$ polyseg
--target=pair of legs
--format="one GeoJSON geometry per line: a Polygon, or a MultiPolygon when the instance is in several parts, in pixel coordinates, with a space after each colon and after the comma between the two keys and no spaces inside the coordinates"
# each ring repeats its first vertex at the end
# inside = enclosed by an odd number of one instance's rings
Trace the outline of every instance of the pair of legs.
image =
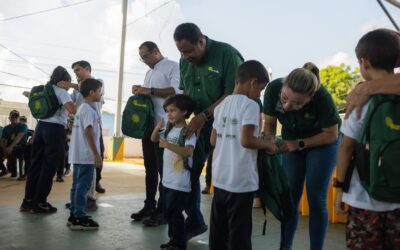
{"type": "Polygon", "coordinates": [[[328,222],[327,204],[326,203],[329,184],[333,170],[336,164],[337,149],[339,139],[336,142],[318,147],[284,154],[283,157],[283,167],[287,176],[290,189],[295,205],[296,212],[293,218],[287,222],[281,224],[281,249],[291,249],[299,217],[299,204],[302,194],[305,180],[307,189],[307,196],[309,203],[309,210],[310,212],[309,221],[310,250],[322,250],[328,222]]]}
{"type": "Polygon", "coordinates": [[[23,145],[18,145],[14,147],[11,153],[7,158],[7,166],[8,170],[11,174],[11,177],[16,177],[17,175],[17,164],[18,162],[19,169],[19,173],[20,177],[21,177],[27,173],[25,172],[24,174],[23,167],[24,147],[23,145]]]}
{"type": "Polygon", "coordinates": [[[168,225],[168,235],[170,240],[167,244],[178,248],[181,250],[185,250],[186,248],[185,222],[183,211],[186,205],[188,199],[189,193],[171,189],[163,187],[164,199],[165,204],[164,207],[164,212],[168,225]]]}
{"type": "Polygon", "coordinates": [[[234,193],[214,187],[214,195],[212,203],[210,225],[210,231],[209,242],[210,250],[251,250],[252,248],[251,240],[252,228],[252,208],[254,196],[254,192],[240,193],[234,193]]]}
{"type": "Polygon", "coordinates": [[[39,121],[35,132],[32,150],[32,162],[31,167],[28,172],[25,193],[25,200],[33,203],[33,205],[42,204],[40,205],[47,204],[47,197],[51,190],[54,176],[59,165],[63,164],[65,150],[65,146],[64,142],[66,138],[64,126],[59,124],[39,121]]]}
{"type": "Polygon", "coordinates": [[[346,227],[346,241],[347,249],[356,250],[370,249],[383,250],[400,250],[400,208],[393,211],[382,212],[378,212],[350,207],[348,215],[348,221],[346,227]]]}
{"type": "Polygon", "coordinates": [[[73,181],[70,195],[71,201],[71,208],[70,206],[71,215],[76,218],[81,218],[86,215],[85,210],[87,206],[87,198],[88,192],[92,185],[93,179],[93,173],[95,168],[93,164],[73,164],[73,181]]]}

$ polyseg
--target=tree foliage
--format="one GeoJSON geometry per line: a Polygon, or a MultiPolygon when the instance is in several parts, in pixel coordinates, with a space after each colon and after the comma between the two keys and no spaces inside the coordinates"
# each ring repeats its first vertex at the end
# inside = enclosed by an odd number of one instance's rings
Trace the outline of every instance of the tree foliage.
{"type": "Polygon", "coordinates": [[[355,68],[353,71],[350,66],[343,64],[338,65],[340,66],[333,66],[331,65],[321,69],[320,72],[321,82],[323,86],[325,86],[332,96],[336,106],[339,112],[343,112],[345,109],[345,99],[347,95],[350,91],[354,85],[361,81],[361,78],[359,68],[355,68]]]}

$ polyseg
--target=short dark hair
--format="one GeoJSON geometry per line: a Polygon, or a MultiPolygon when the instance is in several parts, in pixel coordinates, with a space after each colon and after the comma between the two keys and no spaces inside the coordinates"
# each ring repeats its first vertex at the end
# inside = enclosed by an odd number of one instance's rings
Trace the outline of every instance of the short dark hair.
{"type": "Polygon", "coordinates": [[[192,99],[192,98],[187,95],[183,94],[177,94],[175,95],[169,96],[165,101],[163,105],[164,110],[166,110],[166,107],[172,104],[173,105],[175,105],[178,109],[182,111],[186,111],[185,119],[189,118],[193,111],[195,107],[195,103],[192,99]]]}
{"type": "Polygon", "coordinates": [[[400,54],[400,38],[394,31],[386,29],[377,29],[366,34],[360,39],[355,49],[356,56],[359,60],[363,58],[368,60],[373,68],[386,70],[387,71],[392,72],[395,67],[400,54]]]}
{"type": "Polygon", "coordinates": [[[258,82],[261,83],[267,83],[270,81],[268,72],[264,66],[258,61],[254,60],[250,60],[245,62],[240,65],[236,72],[236,82],[239,84],[244,83],[251,79],[252,78],[257,78],[258,82]]]}
{"type": "Polygon", "coordinates": [[[19,118],[20,116],[20,115],[19,111],[15,110],[11,110],[13,111],[10,111],[9,116],[9,118],[19,118]]]}
{"type": "Polygon", "coordinates": [[[71,67],[72,69],[76,66],[79,66],[83,68],[88,68],[90,73],[91,71],[91,67],[90,63],[84,60],[79,60],[81,61],[77,61],[73,63],[71,67]]]}
{"type": "Polygon", "coordinates": [[[91,78],[90,78],[83,81],[80,87],[80,93],[81,93],[83,97],[87,97],[89,95],[90,91],[95,91],[100,88],[102,87],[102,83],[98,80],[91,78]]]}
{"type": "Polygon", "coordinates": [[[173,36],[175,41],[179,41],[186,40],[190,41],[193,44],[197,44],[200,39],[204,37],[204,36],[199,28],[196,24],[192,23],[185,23],[178,25],[175,30],[173,36]]]}
{"type": "Polygon", "coordinates": [[[151,41],[145,41],[147,42],[143,42],[139,47],[139,49],[143,49],[141,48],[146,47],[150,53],[154,51],[155,50],[160,51],[156,43],[155,43],[151,41]]]}
{"type": "Polygon", "coordinates": [[[65,68],[61,66],[57,66],[53,71],[51,76],[50,77],[49,83],[55,85],[59,82],[62,81],[71,81],[71,77],[70,75],[65,68]]]}

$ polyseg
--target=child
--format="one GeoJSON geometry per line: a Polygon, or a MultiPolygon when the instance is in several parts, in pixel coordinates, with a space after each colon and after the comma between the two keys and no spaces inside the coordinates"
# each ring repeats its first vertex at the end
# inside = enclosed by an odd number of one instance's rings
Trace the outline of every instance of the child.
{"type": "Polygon", "coordinates": [[[71,213],[67,224],[71,230],[96,230],[99,226],[97,222],[93,221],[90,217],[85,214],[85,209],[87,205],[87,194],[92,184],[94,169],[102,167],[102,159],[100,155],[100,117],[95,106],[95,102],[99,102],[102,96],[101,89],[102,84],[97,80],[90,78],[83,81],[80,90],[85,102],[81,104],[75,116],[70,145],[69,156],[69,161],[73,166],[73,181],[71,191],[71,205],[70,209],[71,213]]]}
{"type": "Polygon", "coordinates": [[[170,238],[169,242],[160,246],[161,249],[168,250],[186,250],[185,228],[184,217],[182,213],[188,200],[191,189],[190,173],[190,169],[192,165],[192,156],[196,142],[196,138],[194,134],[189,138],[184,139],[184,130],[186,126],[186,120],[190,116],[193,111],[195,104],[189,96],[181,94],[168,97],[164,103],[163,107],[167,114],[168,120],[166,127],[162,118],[152,133],[151,138],[153,142],[159,142],[159,147],[164,148],[163,159],[163,176],[162,183],[164,191],[164,214],[168,224],[168,234],[170,238]]]}
{"type": "MultiPolygon", "coordinates": [[[[346,173],[356,145],[356,141],[366,120],[366,115],[371,99],[362,109],[361,119],[357,119],[355,110],[351,113],[349,118],[342,125],[341,130],[344,136],[339,148],[337,164],[337,177],[333,184],[337,188],[335,200],[335,209],[338,214],[345,214],[342,201],[349,205],[348,216],[348,221],[346,227],[346,243],[348,249],[400,249],[400,203],[396,203],[384,202],[376,200],[370,196],[361,184],[358,169],[354,168],[348,192],[343,194],[343,187],[346,173]]],[[[359,41],[356,48],[356,53],[360,66],[360,70],[363,77],[366,81],[383,79],[393,74],[397,58],[400,56],[400,40],[394,31],[383,29],[379,29],[370,32],[363,36],[359,41]]],[[[399,114],[393,114],[394,117],[399,114]]]]}
{"type": "Polygon", "coordinates": [[[211,250],[237,249],[244,250],[252,249],[251,242],[252,220],[252,209],[254,194],[258,190],[257,157],[257,149],[264,149],[271,153],[276,152],[276,146],[271,142],[258,138],[259,132],[259,122],[260,108],[255,100],[260,97],[260,93],[269,81],[268,73],[263,65],[257,61],[252,60],[243,63],[238,69],[236,75],[236,84],[232,95],[228,96],[215,108],[213,128],[211,136],[211,144],[215,145],[212,175],[214,182],[214,194],[211,213],[209,245],[211,250]]]}

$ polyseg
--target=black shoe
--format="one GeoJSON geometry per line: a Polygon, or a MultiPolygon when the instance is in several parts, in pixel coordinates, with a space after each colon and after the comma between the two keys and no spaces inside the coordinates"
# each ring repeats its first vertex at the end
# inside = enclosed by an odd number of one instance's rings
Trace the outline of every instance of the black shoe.
{"type": "Polygon", "coordinates": [[[64,173],[63,175],[65,176],[69,176],[69,175],[71,171],[70,169],[67,169],[64,173]]]}
{"type": "Polygon", "coordinates": [[[34,206],[33,207],[30,211],[32,213],[43,213],[48,214],[55,213],[57,212],[57,208],[52,206],[50,203],[39,203],[34,206]]]}
{"type": "Polygon", "coordinates": [[[71,207],[71,203],[70,202],[65,204],[65,208],[70,209],[71,207]]]}
{"type": "Polygon", "coordinates": [[[70,227],[71,230],[84,230],[82,231],[96,230],[99,228],[99,224],[95,221],[90,218],[92,217],[86,216],[85,216],[81,218],[75,218],[73,219],[71,224],[70,227]]]}
{"type": "Polygon", "coordinates": [[[33,201],[29,201],[25,199],[23,199],[23,201],[20,207],[20,212],[29,212],[33,207],[33,201]]]}
{"type": "Polygon", "coordinates": [[[186,230],[186,239],[187,241],[194,237],[199,235],[202,234],[208,230],[208,226],[205,224],[201,224],[203,225],[189,226],[186,230]]]}
{"type": "Polygon", "coordinates": [[[25,180],[25,177],[23,176],[19,176],[21,177],[17,177],[19,178],[16,180],[21,181],[25,180]]]}
{"type": "Polygon", "coordinates": [[[64,179],[61,177],[57,177],[56,180],[56,182],[64,182],[64,179]]]}
{"type": "Polygon", "coordinates": [[[153,208],[148,206],[144,206],[140,211],[131,214],[131,219],[135,220],[136,221],[140,221],[145,218],[151,216],[155,209],[153,206],[153,208]]]}
{"type": "Polygon", "coordinates": [[[75,219],[76,218],[72,215],[70,215],[67,221],[66,226],[69,227],[73,224],[72,223],[75,219]]]}
{"type": "Polygon", "coordinates": [[[97,183],[95,188],[96,192],[101,193],[105,193],[106,191],[101,185],[100,183],[97,183]]]}
{"type": "Polygon", "coordinates": [[[144,218],[142,223],[147,226],[157,226],[162,225],[167,223],[165,219],[164,218],[163,213],[159,212],[157,213],[153,213],[150,217],[144,218]]]}
{"type": "Polygon", "coordinates": [[[8,172],[6,171],[1,171],[0,173],[0,177],[7,175],[8,172]]]}
{"type": "Polygon", "coordinates": [[[10,177],[12,178],[16,178],[17,177],[17,173],[12,173],[10,177]]]}
{"type": "Polygon", "coordinates": [[[210,194],[210,188],[211,187],[207,186],[200,192],[203,194],[210,194]]]}
{"type": "Polygon", "coordinates": [[[164,243],[160,245],[160,249],[164,249],[169,247],[170,245],[171,247],[171,242],[166,242],[168,243],[164,243]]]}

